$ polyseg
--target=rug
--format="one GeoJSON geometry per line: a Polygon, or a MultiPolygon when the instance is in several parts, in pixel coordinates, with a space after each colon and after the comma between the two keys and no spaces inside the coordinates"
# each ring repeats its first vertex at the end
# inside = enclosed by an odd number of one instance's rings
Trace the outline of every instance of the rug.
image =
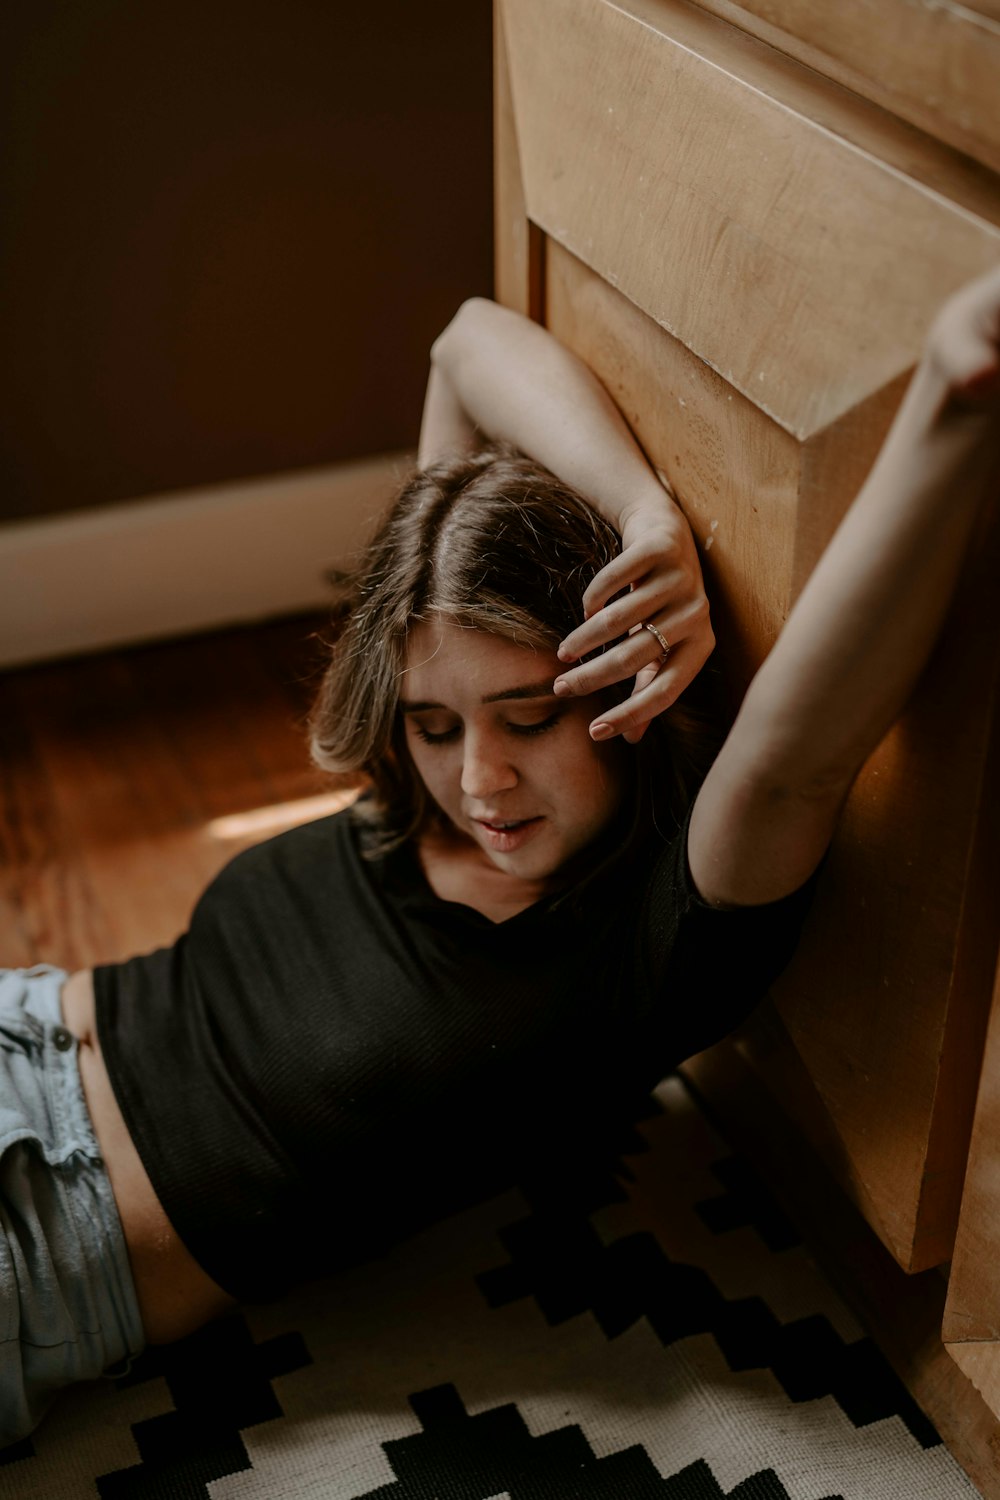
{"type": "Polygon", "coordinates": [[[80,1386],[64,1394],[32,1439],[0,1453],[1,1500],[456,1500],[968,1500],[978,1494],[879,1352],[829,1285],[754,1171],[721,1140],[679,1078],[670,1078],[600,1162],[574,1163],[410,1239],[377,1262],[227,1317],[174,1346],[147,1350],[125,1378],[80,1386]]]}

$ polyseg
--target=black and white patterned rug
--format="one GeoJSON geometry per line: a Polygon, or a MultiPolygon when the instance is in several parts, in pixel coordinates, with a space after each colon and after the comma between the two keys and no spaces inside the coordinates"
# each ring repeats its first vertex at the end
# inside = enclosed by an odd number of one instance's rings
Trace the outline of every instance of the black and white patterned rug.
{"type": "Polygon", "coordinates": [[[178,1345],[147,1351],[127,1378],[67,1391],[31,1441],[0,1453],[1,1500],[495,1500],[956,1500],[978,1493],[813,1262],[755,1175],[716,1135],[678,1078],[665,1082],[615,1159],[510,1193],[412,1239],[378,1262],[220,1321],[178,1345]]]}

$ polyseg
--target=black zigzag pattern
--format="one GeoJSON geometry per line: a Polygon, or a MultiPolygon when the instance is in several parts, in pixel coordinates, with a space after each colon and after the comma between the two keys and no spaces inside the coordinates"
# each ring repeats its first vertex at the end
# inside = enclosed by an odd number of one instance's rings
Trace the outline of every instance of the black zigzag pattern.
{"type": "Polygon", "coordinates": [[[409,1397],[423,1430],[419,1434],[385,1443],[382,1447],[397,1479],[365,1494],[358,1500],[487,1500],[504,1492],[513,1500],[792,1500],[773,1469],[753,1474],[728,1493],[721,1488],[705,1461],[698,1461],[668,1479],[660,1475],[643,1447],[636,1445],[604,1458],[596,1457],[579,1426],[568,1426],[536,1437],[531,1434],[515,1404],[506,1404],[470,1418],[453,1384],[446,1384],[409,1397]]]}
{"type": "Polygon", "coordinates": [[[653,1148],[648,1137],[639,1130],[639,1124],[663,1114],[662,1107],[653,1095],[634,1102],[628,1116],[604,1122],[585,1136],[578,1127],[571,1136],[538,1141],[531,1164],[522,1166],[517,1178],[517,1187],[527,1203],[578,1214],[588,1214],[610,1204],[627,1201],[628,1195],[621,1182],[634,1180],[625,1158],[651,1154],[653,1148]]]}
{"type": "Polygon", "coordinates": [[[770,1252],[779,1253],[801,1244],[801,1237],[759,1175],[743,1157],[731,1156],[712,1164],[711,1170],[725,1190],[723,1194],[695,1204],[694,1208],[708,1229],[717,1234],[743,1227],[753,1228],[770,1252]]]}
{"type": "Polygon", "coordinates": [[[11,1464],[36,1456],[36,1450],[31,1438],[26,1438],[0,1448],[0,1466],[11,1464]]]}
{"type": "Polygon", "coordinates": [[[815,1315],[782,1325],[760,1297],[726,1300],[703,1270],[670,1260],[652,1233],[638,1232],[605,1246],[585,1215],[562,1206],[555,1210],[536,1205],[532,1215],[505,1228],[499,1235],[511,1258],[508,1264],[481,1274],[476,1280],[490,1306],[498,1307],[525,1296],[533,1296],[551,1325],[589,1310],[610,1339],[645,1317],[665,1345],[696,1334],[713,1334],[732,1371],[769,1367],[791,1400],[800,1402],[831,1394],[857,1428],[897,1414],[924,1449],[940,1443],[938,1434],[869,1337],[846,1345],[825,1316],[815,1315]]]}
{"type": "Polygon", "coordinates": [[[103,1500],[206,1500],[211,1481],[252,1467],[239,1433],[248,1427],[283,1415],[271,1385],[273,1377],[304,1367],[312,1362],[299,1333],[288,1333],[255,1346],[242,1316],[232,1316],[211,1324],[179,1343],[149,1348],[117,1385],[133,1385],[161,1375],[166,1381],[176,1410],[132,1425],[132,1429],[142,1463],[97,1478],[97,1491],[103,1500]]]}

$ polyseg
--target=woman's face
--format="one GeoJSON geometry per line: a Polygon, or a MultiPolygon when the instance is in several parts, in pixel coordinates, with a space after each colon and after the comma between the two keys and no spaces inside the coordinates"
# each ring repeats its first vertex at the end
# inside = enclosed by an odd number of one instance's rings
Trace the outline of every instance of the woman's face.
{"type": "Polygon", "coordinates": [[[627,750],[617,740],[601,745],[592,741],[587,730],[601,707],[595,698],[555,698],[551,684],[564,668],[554,653],[522,646],[499,637],[444,621],[418,625],[411,633],[400,697],[408,749],[427,790],[460,834],[472,839],[497,868],[521,879],[538,881],[550,877],[608,827],[621,804],[627,750]]]}

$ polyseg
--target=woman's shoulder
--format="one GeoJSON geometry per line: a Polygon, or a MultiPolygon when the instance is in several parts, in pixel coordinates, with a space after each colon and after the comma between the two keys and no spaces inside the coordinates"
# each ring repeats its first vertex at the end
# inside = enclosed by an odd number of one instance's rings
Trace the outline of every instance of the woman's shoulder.
{"type": "Polygon", "coordinates": [[[332,875],[338,867],[355,866],[361,858],[358,827],[352,808],[348,806],[333,813],[306,821],[257,841],[236,852],[226,862],[206,889],[202,898],[246,884],[263,881],[280,876],[287,880],[308,882],[321,871],[332,875]]]}

